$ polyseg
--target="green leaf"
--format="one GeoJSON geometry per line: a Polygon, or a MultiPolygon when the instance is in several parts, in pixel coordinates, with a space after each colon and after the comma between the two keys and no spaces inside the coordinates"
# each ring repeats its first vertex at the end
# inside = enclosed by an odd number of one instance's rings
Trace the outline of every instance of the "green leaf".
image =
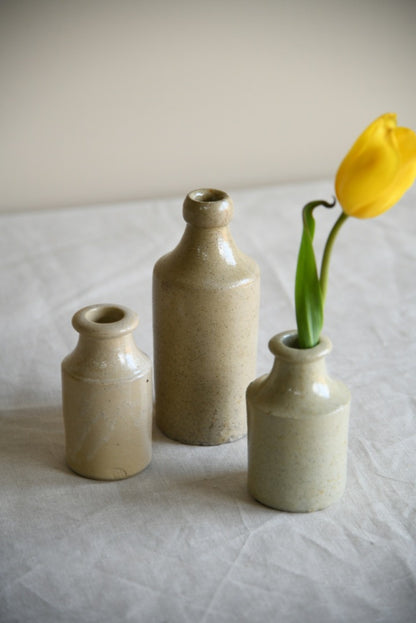
{"type": "Polygon", "coordinates": [[[313,241],[315,229],[315,222],[312,211],[318,206],[331,207],[335,205],[321,200],[308,203],[303,210],[303,231],[298,256],[295,285],[295,297],[296,317],[298,332],[298,344],[300,348],[311,348],[318,344],[323,324],[323,299],[313,246],[313,241]]]}

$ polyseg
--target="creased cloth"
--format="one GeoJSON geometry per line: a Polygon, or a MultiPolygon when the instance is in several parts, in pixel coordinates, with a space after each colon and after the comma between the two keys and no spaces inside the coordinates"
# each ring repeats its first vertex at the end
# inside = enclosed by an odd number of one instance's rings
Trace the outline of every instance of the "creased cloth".
{"type": "MultiPolygon", "coordinates": [[[[87,304],[106,302],[128,305],[139,313],[141,323],[135,333],[137,345],[152,357],[151,279],[154,262],[177,244],[184,228],[181,212],[182,198],[176,198],[2,215],[0,219],[1,289],[0,412],[0,623],[165,623],[235,623],[247,622],[328,623],[413,623],[416,619],[416,385],[416,190],[410,190],[395,208],[375,220],[349,220],[339,235],[332,258],[324,332],[334,344],[327,361],[330,374],[345,381],[352,393],[347,490],[342,501],[323,511],[309,514],[291,514],[271,510],[254,501],[246,491],[247,440],[216,447],[191,447],[168,440],[155,427],[152,463],[144,472],[128,480],[111,483],[93,481],[76,476],[65,466],[63,421],[61,409],[60,360],[75,347],[77,336],[70,324],[73,313],[87,304]]],[[[273,360],[266,343],[275,334],[294,327],[293,293],[296,258],[301,232],[301,207],[310,200],[333,197],[332,183],[325,181],[241,190],[231,193],[236,208],[231,231],[239,247],[259,262],[262,278],[258,360],[258,375],[269,371],[273,360]]],[[[337,209],[316,211],[318,254],[337,209]]]]}

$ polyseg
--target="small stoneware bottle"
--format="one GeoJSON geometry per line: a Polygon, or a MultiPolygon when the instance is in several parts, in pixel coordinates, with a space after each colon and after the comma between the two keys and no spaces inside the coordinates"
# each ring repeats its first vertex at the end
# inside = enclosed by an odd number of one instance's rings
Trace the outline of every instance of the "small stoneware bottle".
{"type": "Polygon", "coordinates": [[[255,376],[258,326],[259,294],[259,270],[257,264],[238,249],[227,227],[233,215],[233,203],[223,190],[202,189],[189,192],[183,205],[183,217],[187,224],[182,239],[174,250],[161,258],[154,267],[153,284],[155,398],[156,420],[159,427],[168,437],[183,443],[198,445],[215,445],[236,440],[246,435],[245,388],[255,376]]]}
{"type": "Polygon", "coordinates": [[[346,481],[350,392],[343,383],[328,376],[324,359],[331,349],[331,344],[328,338],[322,335],[317,346],[307,349],[296,348],[297,332],[286,332],[273,337],[268,344],[276,358],[270,374],[262,376],[249,385],[247,392],[248,428],[248,487],[251,494],[260,502],[276,509],[295,512],[308,512],[322,509],[337,501],[344,492],[346,481]]]}
{"type": "Polygon", "coordinates": [[[136,347],[132,333],[138,324],[137,314],[126,307],[104,304],[97,304],[80,309],[72,318],[73,326],[79,334],[78,346],[62,361],[62,382],[63,412],[66,442],[66,458],[68,466],[80,475],[94,479],[115,480],[126,478],[143,470],[151,460],[152,408],[152,372],[150,359],[136,347]]]}

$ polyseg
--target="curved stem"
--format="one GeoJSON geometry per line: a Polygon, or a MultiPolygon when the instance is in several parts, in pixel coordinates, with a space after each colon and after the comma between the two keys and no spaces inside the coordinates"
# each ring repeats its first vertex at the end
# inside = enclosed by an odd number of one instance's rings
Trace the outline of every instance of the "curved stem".
{"type": "Polygon", "coordinates": [[[337,235],[341,227],[348,217],[343,211],[335,223],[328,237],[324,250],[322,260],[320,276],[320,282],[323,302],[325,301],[327,289],[328,281],[329,269],[329,265],[332,249],[337,235]]]}

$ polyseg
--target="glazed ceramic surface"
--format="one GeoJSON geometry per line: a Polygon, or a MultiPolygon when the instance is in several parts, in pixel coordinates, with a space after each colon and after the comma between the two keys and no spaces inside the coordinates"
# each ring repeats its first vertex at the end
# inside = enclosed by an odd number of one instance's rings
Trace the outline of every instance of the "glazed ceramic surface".
{"type": "Polygon", "coordinates": [[[350,392],[341,382],[331,379],[326,372],[325,357],[331,350],[331,342],[323,335],[319,344],[311,349],[296,349],[296,332],[287,332],[275,336],[269,343],[270,350],[275,356],[275,361],[271,374],[256,379],[247,389],[248,436],[248,486],[251,493],[258,501],[277,509],[296,512],[315,511],[326,507],[339,499],[345,490],[346,478],[350,392]]]}
{"type": "Polygon", "coordinates": [[[126,307],[110,305],[93,305],[77,311],[71,322],[80,336],[75,350],[62,361],[62,379],[63,411],[66,441],[66,458],[69,467],[78,474],[95,479],[114,480],[125,478],[143,470],[151,459],[152,398],[152,372],[150,359],[135,346],[132,332],[138,325],[138,316],[126,307]]]}
{"type": "Polygon", "coordinates": [[[246,434],[245,389],[255,375],[258,323],[259,295],[259,270],[257,264],[238,249],[228,229],[233,213],[232,201],[226,193],[211,189],[201,189],[189,193],[184,202],[183,215],[187,225],[181,241],[174,250],[161,258],[155,265],[153,279],[154,347],[156,417],[158,426],[170,438],[189,444],[214,445],[239,439],[246,434]]]}

